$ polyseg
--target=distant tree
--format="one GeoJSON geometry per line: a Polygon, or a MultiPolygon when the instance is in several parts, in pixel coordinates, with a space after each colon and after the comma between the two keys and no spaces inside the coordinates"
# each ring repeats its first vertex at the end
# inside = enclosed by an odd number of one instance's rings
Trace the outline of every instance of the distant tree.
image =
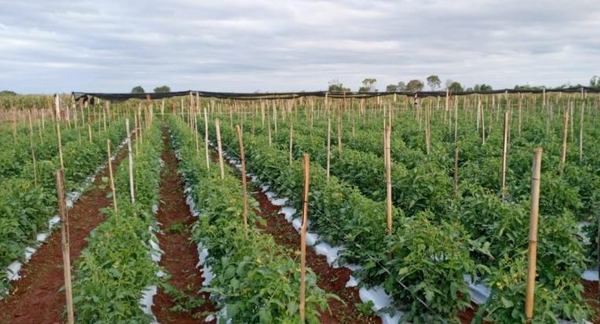
{"type": "Polygon", "coordinates": [[[349,92],[352,91],[348,88],[344,87],[343,83],[342,83],[337,80],[330,80],[329,83],[328,91],[331,92],[349,92]]]}
{"type": "Polygon", "coordinates": [[[429,75],[426,80],[428,85],[432,91],[435,91],[436,89],[441,87],[441,81],[437,75],[429,75]]]}
{"type": "Polygon", "coordinates": [[[406,86],[406,90],[412,92],[417,92],[422,90],[424,86],[423,82],[415,79],[416,80],[410,80],[406,86]]]}
{"type": "Polygon", "coordinates": [[[359,92],[376,92],[375,85],[377,81],[375,78],[366,78],[362,81],[362,85],[359,89],[359,92]]]}
{"type": "Polygon", "coordinates": [[[154,88],[154,93],[166,93],[170,92],[170,87],[164,85],[162,86],[161,86],[154,88]]]}
{"type": "Polygon", "coordinates": [[[145,91],[143,87],[138,85],[138,86],[133,87],[131,91],[131,93],[135,94],[144,93],[145,93],[145,91]]]}
{"type": "Polygon", "coordinates": [[[493,89],[491,85],[485,84],[477,84],[473,87],[473,91],[482,91],[480,92],[488,91],[492,91],[493,89]]]}
{"type": "Polygon", "coordinates": [[[589,86],[590,87],[596,89],[600,89],[600,77],[598,76],[594,76],[590,79],[589,86]]]}
{"type": "Polygon", "coordinates": [[[397,91],[406,91],[406,83],[402,81],[399,81],[397,87],[397,91]]]}
{"type": "Polygon", "coordinates": [[[17,93],[13,91],[7,90],[4,90],[0,91],[0,96],[13,96],[17,95],[17,93]]]}
{"type": "Polygon", "coordinates": [[[386,92],[394,92],[398,91],[398,85],[394,84],[390,84],[386,86],[386,92]]]}
{"type": "Polygon", "coordinates": [[[455,81],[452,81],[448,86],[448,90],[453,93],[457,93],[464,92],[464,88],[463,87],[459,82],[455,81]]]}
{"type": "Polygon", "coordinates": [[[524,84],[526,85],[515,85],[514,90],[541,90],[547,88],[544,86],[532,86],[528,84],[524,84]]]}

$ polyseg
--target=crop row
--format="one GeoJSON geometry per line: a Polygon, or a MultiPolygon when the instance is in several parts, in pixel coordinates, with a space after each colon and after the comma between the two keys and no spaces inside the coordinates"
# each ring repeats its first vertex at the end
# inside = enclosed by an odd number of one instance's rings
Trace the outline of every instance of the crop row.
{"type": "MultiPolygon", "coordinates": [[[[212,298],[222,311],[218,313],[220,320],[230,319],[234,322],[295,323],[299,321],[298,304],[299,306],[300,269],[297,261],[287,256],[287,252],[283,248],[276,244],[271,236],[261,233],[254,225],[259,219],[251,209],[248,214],[248,227],[244,228],[242,191],[239,180],[229,171],[225,172],[225,178],[221,178],[218,168],[214,166],[207,171],[204,156],[204,148],[195,149],[193,132],[179,119],[172,117],[170,122],[174,146],[181,156],[180,169],[190,189],[190,195],[194,204],[199,209],[200,215],[193,231],[193,239],[199,246],[199,253],[205,248],[208,253],[204,265],[212,270],[215,276],[204,290],[209,292],[212,298]]],[[[319,323],[319,312],[327,310],[327,294],[317,287],[315,274],[308,270],[307,277],[306,318],[309,323],[319,323]]]]}
{"type": "MultiPolygon", "coordinates": [[[[0,184],[0,238],[0,269],[4,269],[12,262],[16,260],[23,261],[26,247],[38,244],[37,239],[37,233],[47,231],[50,218],[57,213],[55,181],[55,171],[60,168],[59,158],[55,155],[43,160],[37,160],[37,183],[33,177],[33,163],[28,161],[21,165],[22,172],[4,178],[0,184]]],[[[106,131],[98,133],[91,143],[81,145],[73,140],[63,145],[63,155],[65,163],[65,176],[66,188],[68,192],[82,191],[87,184],[88,179],[106,160],[106,142],[108,138],[114,143],[119,143],[125,135],[124,122],[114,121],[106,131]]],[[[3,275],[0,279],[0,295],[6,293],[8,288],[8,278],[3,275]]]]}
{"type": "Polygon", "coordinates": [[[152,322],[152,317],[140,307],[140,299],[144,290],[154,285],[158,285],[160,280],[157,276],[159,269],[152,256],[158,252],[152,247],[156,242],[152,233],[156,228],[155,212],[158,204],[161,166],[160,156],[163,143],[159,126],[155,123],[145,130],[140,138],[139,150],[134,158],[134,175],[135,203],[131,202],[127,159],[120,164],[115,173],[115,182],[118,210],[106,209],[106,220],[93,231],[88,239],[88,244],[75,266],[75,271],[73,291],[77,322],[91,323],[152,322]]]}

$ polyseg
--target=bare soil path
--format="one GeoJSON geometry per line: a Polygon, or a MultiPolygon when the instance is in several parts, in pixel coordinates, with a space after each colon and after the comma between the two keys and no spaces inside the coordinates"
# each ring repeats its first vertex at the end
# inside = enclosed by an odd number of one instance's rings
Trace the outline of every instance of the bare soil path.
{"type": "Polygon", "coordinates": [[[183,182],[177,171],[177,161],[170,144],[168,133],[163,130],[164,148],[161,159],[166,163],[161,175],[160,202],[157,218],[161,226],[161,231],[158,235],[159,245],[164,252],[160,264],[171,276],[169,282],[181,292],[192,298],[201,298],[205,302],[199,307],[183,311],[172,309],[177,303],[172,296],[161,289],[154,299],[153,312],[160,323],[195,323],[204,322],[205,312],[214,310],[214,306],[210,303],[208,294],[197,292],[201,289],[203,280],[202,273],[197,267],[199,259],[196,247],[190,239],[192,227],[195,221],[186,203],[183,188],[183,182]]]}

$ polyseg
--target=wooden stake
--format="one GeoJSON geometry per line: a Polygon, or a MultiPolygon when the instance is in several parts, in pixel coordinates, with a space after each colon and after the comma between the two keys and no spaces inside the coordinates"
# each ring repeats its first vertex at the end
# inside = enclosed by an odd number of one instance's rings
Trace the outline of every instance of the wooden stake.
{"type": "Polygon", "coordinates": [[[31,110],[28,110],[29,131],[30,139],[30,146],[32,155],[33,171],[34,179],[34,183],[37,187],[38,182],[37,181],[37,166],[35,153],[33,136],[33,128],[31,114],[31,110]]]}
{"type": "Polygon", "coordinates": [[[267,121],[268,125],[268,142],[270,148],[272,146],[272,142],[271,125],[271,120],[269,117],[267,121]]]}
{"type": "Polygon", "coordinates": [[[220,127],[220,123],[219,119],[216,119],[215,122],[217,141],[218,148],[219,162],[221,179],[224,179],[224,173],[223,154],[221,140],[220,127]]]}
{"type": "Polygon", "coordinates": [[[64,169],[64,164],[62,148],[61,132],[60,123],[60,100],[59,96],[55,93],[55,100],[56,128],[58,147],[59,158],[61,169],[65,170],[64,169]]]}
{"type": "Polygon", "coordinates": [[[240,150],[241,168],[242,185],[243,193],[243,217],[244,227],[247,233],[248,225],[248,198],[247,185],[246,170],[245,157],[243,141],[243,136],[242,131],[239,125],[236,125],[236,129],[238,137],[240,150]]]}
{"type": "Polygon", "coordinates": [[[386,206],[387,230],[388,234],[392,234],[392,211],[393,213],[392,204],[392,193],[391,170],[391,125],[384,126],[384,162],[386,178],[386,206]]]}
{"type": "Polygon", "coordinates": [[[199,144],[199,136],[197,126],[197,115],[198,114],[194,113],[194,119],[193,132],[195,139],[196,149],[198,155],[200,153],[199,144]]]}
{"type": "Polygon", "coordinates": [[[64,184],[64,172],[62,168],[56,172],[56,186],[58,198],[59,215],[61,220],[61,242],[63,261],[64,278],[67,312],[67,323],[72,324],[74,323],[74,313],[72,289],[70,253],[69,227],[68,214],[65,201],[64,184]]]}
{"type": "Polygon", "coordinates": [[[204,140],[205,146],[206,166],[207,170],[211,169],[210,168],[209,149],[209,143],[208,124],[208,116],[206,107],[204,107],[204,117],[205,135],[204,140]]]}
{"type": "Polygon", "coordinates": [[[486,141],[485,121],[485,114],[484,109],[481,109],[481,118],[482,136],[482,145],[485,145],[486,141]]]}
{"type": "Polygon", "coordinates": [[[580,162],[583,161],[583,145],[584,125],[584,119],[585,103],[582,103],[580,114],[579,137],[579,156],[580,162]]]}
{"type": "Polygon", "coordinates": [[[326,171],[326,179],[328,183],[329,181],[330,175],[330,171],[331,151],[331,120],[329,116],[328,118],[327,138],[327,152],[326,171]]]}
{"type": "Polygon", "coordinates": [[[542,148],[535,148],[534,153],[532,171],[531,194],[531,205],[530,220],[529,239],[528,262],[528,271],[526,287],[526,295],[525,310],[527,322],[531,322],[533,318],[534,304],[535,279],[536,275],[537,245],[538,215],[539,208],[541,171],[542,153],[542,148]]]}
{"type": "Polygon", "coordinates": [[[303,206],[301,236],[301,267],[300,290],[300,302],[299,307],[301,324],[305,322],[305,298],[306,282],[305,284],[306,276],[306,243],[308,212],[308,199],[310,179],[310,170],[309,155],[305,153],[303,157],[304,175],[303,206]]]}
{"type": "Polygon", "coordinates": [[[135,203],[135,197],[134,178],[133,169],[134,165],[131,141],[131,135],[130,130],[129,119],[126,119],[127,144],[128,146],[128,166],[129,178],[130,194],[130,198],[132,203],[135,203]]]}
{"type": "Polygon", "coordinates": [[[567,107],[564,112],[563,125],[563,140],[562,144],[561,157],[559,169],[559,173],[562,175],[566,161],[567,149],[568,128],[569,118],[569,108],[567,107]]]}
{"type": "Polygon", "coordinates": [[[506,181],[507,163],[508,141],[510,125],[509,126],[510,120],[509,112],[505,111],[504,117],[503,140],[501,167],[500,187],[501,195],[502,199],[505,199],[506,193],[506,181]]]}
{"type": "Polygon", "coordinates": [[[455,148],[454,167],[454,182],[454,193],[455,197],[458,197],[458,191],[459,171],[458,165],[459,159],[459,147],[458,143],[455,143],[455,148]]]}
{"type": "Polygon", "coordinates": [[[337,134],[338,148],[338,152],[340,155],[341,158],[342,148],[342,118],[340,114],[338,117],[337,134]]]}
{"type": "Polygon", "coordinates": [[[108,162],[109,178],[111,189],[113,201],[113,206],[115,214],[116,216],[118,212],[118,210],[116,192],[114,181],[112,165],[111,143],[110,139],[107,139],[107,148],[108,162]]]}

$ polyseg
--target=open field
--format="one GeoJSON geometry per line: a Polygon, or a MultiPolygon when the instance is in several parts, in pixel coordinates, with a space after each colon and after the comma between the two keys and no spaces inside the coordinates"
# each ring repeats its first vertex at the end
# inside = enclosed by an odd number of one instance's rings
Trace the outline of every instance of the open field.
{"type": "Polygon", "coordinates": [[[525,322],[530,308],[535,323],[600,321],[600,290],[598,286],[600,193],[600,95],[594,91],[515,93],[419,94],[294,93],[267,95],[186,92],[134,98],[95,94],[74,97],[22,96],[0,98],[0,267],[4,270],[0,280],[0,323],[39,323],[68,321],[72,304],[75,323],[153,322],[172,323],[216,322],[251,323],[384,323],[525,322]],[[56,170],[64,169],[64,195],[58,194],[56,170]],[[58,208],[65,195],[66,213],[58,208]]]}

